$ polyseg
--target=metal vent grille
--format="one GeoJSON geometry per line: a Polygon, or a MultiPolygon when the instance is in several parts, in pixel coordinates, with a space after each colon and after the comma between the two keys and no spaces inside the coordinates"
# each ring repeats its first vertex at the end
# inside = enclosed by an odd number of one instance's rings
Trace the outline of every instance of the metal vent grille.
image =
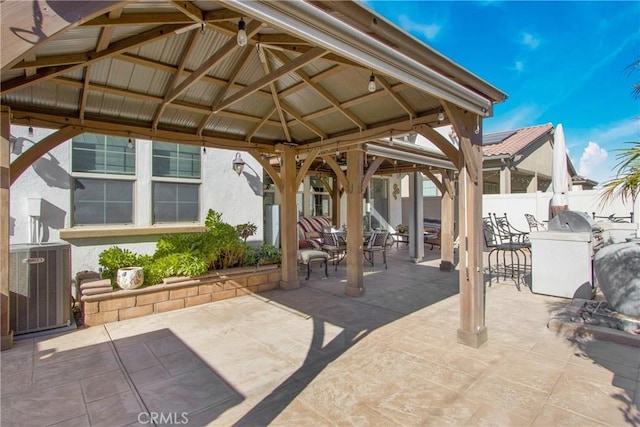
{"type": "Polygon", "coordinates": [[[9,258],[10,294],[9,299],[10,327],[16,335],[67,326],[70,324],[70,245],[42,245],[38,246],[24,245],[11,245],[9,258]]]}

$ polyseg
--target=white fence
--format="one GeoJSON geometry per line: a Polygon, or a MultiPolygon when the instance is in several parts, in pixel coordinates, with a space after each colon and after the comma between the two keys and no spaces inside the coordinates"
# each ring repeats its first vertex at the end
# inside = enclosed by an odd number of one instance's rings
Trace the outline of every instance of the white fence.
{"type": "MultiPolygon", "coordinates": [[[[501,215],[506,213],[510,221],[515,227],[524,231],[529,230],[524,214],[526,213],[534,215],[539,222],[549,221],[549,206],[552,195],[551,191],[531,193],[488,195],[483,195],[483,216],[487,216],[489,212],[501,215]]],[[[626,217],[632,212],[634,213],[634,222],[638,225],[640,214],[640,200],[636,200],[635,209],[631,202],[623,203],[620,198],[616,198],[605,206],[600,206],[599,198],[602,190],[584,190],[567,192],[569,210],[586,212],[590,216],[595,212],[596,216],[607,216],[612,215],[626,217]]],[[[440,197],[424,197],[424,217],[440,218],[440,197]]],[[[405,208],[408,208],[409,198],[403,198],[403,221],[404,217],[405,208]]],[[[456,198],[455,214],[457,222],[458,207],[456,198]]]]}
{"type": "MultiPolygon", "coordinates": [[[[552,192],[538,192],[534,193],[497,195],[483,195],[483,217],[490,212],[500,215],[506,213],[510,221],[517,228],[528,231],[528,226],[524,214],[528,213],[534,215],[538,221],[549,221],[549,208],[552,192]]],[[[611,215],[627,217],[633,212],[634,222],[638,224],[639,201],[636,201],[635,209],[631,202],[623,203],[620,198],[616,198],[606,205],[601,207],[600,200],[601,190],[568,191],[569,210],[586,212],[591,217],[594,212],[596,216],[607,216],[611,215]]]]}

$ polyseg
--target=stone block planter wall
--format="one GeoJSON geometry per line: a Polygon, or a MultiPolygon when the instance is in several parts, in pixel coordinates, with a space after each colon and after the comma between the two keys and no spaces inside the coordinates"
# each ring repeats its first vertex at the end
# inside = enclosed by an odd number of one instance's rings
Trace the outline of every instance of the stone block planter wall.
{"type": "Polygon", "coordinates": [[[174,277],[165,279],[164,283],[131,290],[112,290],[109,279],[83,283],[81,286],[84,323],[87,327],[179,309],[249,294],[262,292],[278,288],[281,277],[281,271],[278,265],[268,265],[256,268],[254,267],[238,268],[208,273],[197,277],[174,277]]]}

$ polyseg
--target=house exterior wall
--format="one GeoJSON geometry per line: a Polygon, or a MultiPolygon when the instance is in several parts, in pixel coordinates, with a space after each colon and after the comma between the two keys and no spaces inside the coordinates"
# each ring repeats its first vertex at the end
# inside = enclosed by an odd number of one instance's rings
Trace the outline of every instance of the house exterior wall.
{"type": "MultiPolygon", "coordinates": [[[[71,142],[67,141],[55,148],[38,160],[21,175],[11,187],[10,212],[10,244],[37,242],[30,232],[30,218],[28,214],[28,198],[42,199],[39,239],[40,243],[61,241],[59,230],[83,230],[82,226],[72,227],[71,215],[72,203],[71,142]]],[[[241,153],[246,164],[242,175],[238,176],[232,169],[232,161],[235,157],[235,151],[208,148],[206,154],[201,157],[200,216],[198,223],[176,223],[175,225],[192,226],[187,231],[194,231],[194,226],[203,225],[209,208],[221,212],[223,221],[233,225],[250,222],[258,226],[257,233],[247,240],[257,244],[263,241],[263,202],[262,167],[249,154],[241,153]]],[[[140,253],[151,254],[155,249],[155,245],[161,234],[147,234],[157,227],[162,234],[162,229],[152,224],[151,140],[136,140],[136,182],[134,186],[134,225],[116,227],[119,231],[114,235],[67,239],[72,249],[72,274],[85,270],[98,271],[98,256],[103,250],[115,245],[140,253]],[[121,230],[129,228],[133,231],[145,227],[149,230],[145,235],[129,235],[121,230]]],[[[17,139],[10,157],[12,161],[38,141],[50,134],[50,130],[34,128],[34,137],[29,137],[27,127],[13,126],[10,133],[17,139]]],[[[112,226],[103,226],[106,230],[112,226]]]]}
{"type": "Polygon", "coordinates": [[[552,164],[551,160],[553,156],[553,149],[549,140],[547,140],[535,150],[528,154],[524,152],[525,157],[517,165],[518,170],[527,171],[549,178],[552,176],[552,164]]]}

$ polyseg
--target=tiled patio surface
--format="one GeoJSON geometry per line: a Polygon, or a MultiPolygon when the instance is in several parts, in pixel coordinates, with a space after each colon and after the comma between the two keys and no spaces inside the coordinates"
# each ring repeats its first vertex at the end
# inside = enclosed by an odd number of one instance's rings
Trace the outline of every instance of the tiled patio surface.
{"type": "Polygon", "coordinates": [[[320,269],[313,270],[311,279],[299,290],[269,292],[57,335],[19,340],[13,349],[1,353],[2,373],[1,421],[3,426],[87,425],[98,426],[150,425],[149,414],[156,413],[156,424],[242,426],[405,425],[530,425],[539,426],[640,425],[640,349],[605,341],[569,339],[546,328],[551,313],[569,301],[533,294],[526,287],[519,293],[512,283],[493,284],[486,292],[486,318],[490,341],[478,350],[455,343],[459,323],[458,274],[439,272],[438,250],[426,251],[428,260],[413,265],[406,249],[392,250],[388,269],[365,267],[366,294],[360,298],[343,297],[345,267],[329,268],[330,279],[323,278],[320,269]]]}

